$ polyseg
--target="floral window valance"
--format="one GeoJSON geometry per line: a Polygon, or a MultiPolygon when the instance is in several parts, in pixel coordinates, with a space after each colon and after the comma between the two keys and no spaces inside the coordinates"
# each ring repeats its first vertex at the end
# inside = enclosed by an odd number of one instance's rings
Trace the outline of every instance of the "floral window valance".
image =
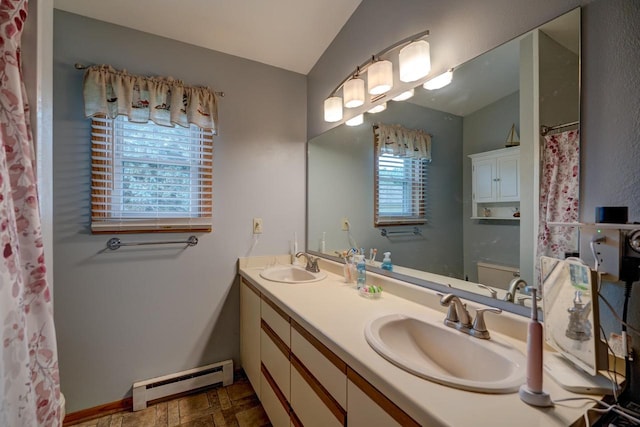
{"type": "Polygon", "coordinates": [[[399,125],[376,124],[374,127],[374,133],[376,137],[376,155],[389,154],[404,157],[411,157],[431,161],[431,135],[422,130],[407,129],[399,125]]]}
{"type": "Polygon", "coordinates": [[[112,119],[124,114],[132,122],[146,123],[150,120],[159,125],[168,126],[178,125],[184,127],[193,124],[216,133],[218,118],[216,96],[215,92],[207,87],[189,86],[178,80],[171,78],[139,76],[116,70],[108,65],[90,66],[85,74],[83,87],[86,117],[105,115],[112,119]]]}

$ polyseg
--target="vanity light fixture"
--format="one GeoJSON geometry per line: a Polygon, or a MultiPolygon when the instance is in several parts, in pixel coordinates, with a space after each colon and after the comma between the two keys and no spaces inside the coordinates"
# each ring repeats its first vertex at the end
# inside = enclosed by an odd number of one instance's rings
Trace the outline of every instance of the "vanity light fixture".
{"type": "Polygon", "coordinates": [[[394,65],[391,61],[393,56],[388,54],[397,49],[402,49],[398,56],[401,70],[400,81],[409,82],[421,79],[429,73],[430,69],[429,44],[424,40],[429,34],[429,29],[393,44],[377,54],[357,68],[356,71],[343,80],[331,93],[324,103],[324,116],[326,122],[334,122],[342,120],[342,111],[336,100],[341,98],[338,92],[342,89],[343,105],[347,108],[355,108],[363,105],[365,101],[364,82],[360,75],[367,72],[368,91],[371,96],[369,102],[375,102],[384,97],[387,92],[392,88],[394,79],[393,72],[394,65]]]}
{"type": "Polygon", "coordinates": [[[391,99],[394,101],[403,101],[409,99],[414,96],[414,89],[410,89],[410,90],[404,92],[400,94],[393,98],[391,99]]]}
{"type": "Polygon", "coordinates": [[[393,86],[393,64],[387,60],[377,60],[370,65],[367,71],[368,89],[369,94],[374,95],[379,95],[388,92],[393,86]]]}
{"type": "Polygon", "coordinates": [[[364,104],[365,96],[365,82],[360,78],[357,72],[352,78],[345,82],[343,89],[344,101],[344,106],[348,108],[353,108],[358,107],[364,104]]]}
{"type": "Polygon", "coordinates": [[[345,124],[348,126],[357,126],[363,123],[364,122],[363,115],[364,114],[360,114],[346,121],[345,124]]]}
{"type": "Polygon", "coordinates": [[[343,115],[342,100],[340,97],[333,96],[328,98],[324,102],[324,118],[326,122],[336,122],[342,120],[343,115]]]}
{"type": "Polygon", "coordinates": [[[400,50],[399,55],[399,77],[402,82],[413,82],[427,76],[431,69],[430,52],[430,48],[429,44],[425,39],[412,42],[400,50]]]}
{"type": "Polygon", "coordinates": [[[387,103],[385,102],[381,104],[379,104],[375,106],[366,112],[374,114],[381,112],[387,109],[387,103]]]}
{"type": "Polygon", "coordinates": [[[423,87],[428,90],[434,90],[439,89],[446,86],[451,83],[452,79],[453,71],[453,67],[447,71],[433,78],[424,83],[423,87]]]}

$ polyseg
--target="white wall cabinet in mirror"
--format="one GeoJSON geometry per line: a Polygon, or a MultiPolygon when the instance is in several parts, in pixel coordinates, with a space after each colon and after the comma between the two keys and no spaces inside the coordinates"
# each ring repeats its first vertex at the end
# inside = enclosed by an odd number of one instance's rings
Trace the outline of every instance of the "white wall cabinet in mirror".
{"type": "Polygon", "coordinates": [[[519,146],[468,155],[470,156],[472,164],[472,219],[503,220],[519,220],[520,194],[519,172],[520,154],[519,146]]]}

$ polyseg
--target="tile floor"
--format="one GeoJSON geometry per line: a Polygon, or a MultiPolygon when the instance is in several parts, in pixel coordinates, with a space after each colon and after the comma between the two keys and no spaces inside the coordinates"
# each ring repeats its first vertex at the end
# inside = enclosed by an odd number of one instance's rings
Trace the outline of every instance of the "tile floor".
{"type": "Polygon", "coordinates": [[[67,427],[262,427],[271,425],[256,395],[244,373],[237,372],[233,384],[226,387],[218,386],[194,394],[155,404],[144,410],[134,412],[128,411],[120,412],[67,427]]]}

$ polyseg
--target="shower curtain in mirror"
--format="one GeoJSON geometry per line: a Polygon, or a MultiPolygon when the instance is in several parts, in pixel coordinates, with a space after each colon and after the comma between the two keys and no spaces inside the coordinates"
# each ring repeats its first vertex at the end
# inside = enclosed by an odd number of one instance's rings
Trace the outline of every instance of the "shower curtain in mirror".
{"type": "Polygon", "coordinates": [[[542,157],[539,214],[539,226],[538,235],[536,272],[539,272],[539,256],[546,256],[564,259],[566,252],[572,252],[578,250],[578,230],[577,226],[555,225],[549,223],[579,223],[579,165],[580,161],[579,142],[579,134],[577,130],[573,130],[545,136],[542,157]]]}
{"type": "Polygon", "coordinates": [[[34,152],[29,123],[29,110],[20,67],[20,40],[27,13],[27,0],[1,0],[0,6],[0,140],[2,148],[0,152],[0,353],[0,426],[59,426],[60,394],[56,340],[54,328],[51,290],[47,282],[34,167],[34,152]]]}

